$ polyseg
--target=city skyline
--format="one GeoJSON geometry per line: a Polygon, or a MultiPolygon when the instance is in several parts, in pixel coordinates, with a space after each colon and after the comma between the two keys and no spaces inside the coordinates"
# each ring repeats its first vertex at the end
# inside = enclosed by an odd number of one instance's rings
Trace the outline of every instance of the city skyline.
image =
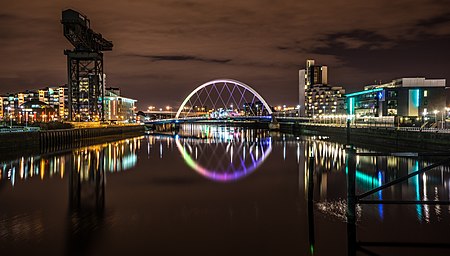
{"type": "Polygon", "coordinates": [[[298,70],[304,68],[305,59],[315,59],[317,63],[329,66],[329,84],[343,86],[349,92],[361,89],[376,80],[389,81],[396,78],[412,76],[447,79],[450,60],[446,47],[450,42],[450,8],[445,1],[429,0],[417,4],[412,1],[397,1],[394,5],[382,0],[372,3],[329,1],[323,5],[293,1],[284,1],[276,3],[256,1],[236,2],[180,1],[134,1],[130,3],[123,1],[110,2],[66,1],[55,3],[51,1],[28,2],[22,1],[4,2],[0,11],[1,31],[4,39],[0,41],[0,53],[7,61],[0,66],[0,94],[67,83],[66,59],[62,50],[71,48],[62,34],[61,11],[67,8],[72,8],[88,16],[92,27],[115,44],[113,51],[104,54],[107,86],[120,87],[127,96],[137,99],[139,110],[149,105],[179,105],[185,96],[197,86],[210,80],[223,77],[236,79],[251,85],[273,105],[285,103],[292,104],[297,103],[298,70]]]}

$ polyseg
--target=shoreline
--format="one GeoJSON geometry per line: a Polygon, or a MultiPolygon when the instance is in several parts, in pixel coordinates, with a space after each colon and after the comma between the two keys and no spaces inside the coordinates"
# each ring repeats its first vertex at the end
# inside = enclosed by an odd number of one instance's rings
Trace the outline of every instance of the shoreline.
{"type": "Polygon", "coordinates": [[[81,128],[54,130],[26,132],[6,133],[0,133],[0,160],[5,160],[18,157],[25,155],[42,154],[55,153],[95,144],[133,137],[141,135],[145,135],[145,128],[140,124],[135,126],[121,126],[94,128],[81,128]]]}

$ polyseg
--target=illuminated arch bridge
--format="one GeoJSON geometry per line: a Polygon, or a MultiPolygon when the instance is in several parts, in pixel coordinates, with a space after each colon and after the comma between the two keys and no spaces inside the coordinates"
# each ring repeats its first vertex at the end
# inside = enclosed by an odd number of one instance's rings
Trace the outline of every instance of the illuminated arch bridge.
{"type": "Polygon", "coordinates": [[[252,119],[257,120],[266,119],[270,120],[272,116],[272,109],[264,98],[255,90],[248,85],[239,81],[230,79],[217,79],[205,83],[194,89],[184,100],[180,106],[174,118],[164,120],[164,122],[191,122],[209,119],[224,120],[222,119],[243,120],[247,120],[252,119]]]}

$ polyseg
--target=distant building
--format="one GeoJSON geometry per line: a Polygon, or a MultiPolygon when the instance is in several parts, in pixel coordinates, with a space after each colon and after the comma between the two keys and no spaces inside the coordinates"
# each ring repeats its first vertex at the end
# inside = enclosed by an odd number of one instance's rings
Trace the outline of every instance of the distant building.
{"type": "Polygon", "coordinates": [[[394,80],[388,83],[365,86],[364,90],[352,93],[346,94],[347,109],[347,113],[358,117],[373,116],[371,117],[392,116],[407,117],[434,116],[436,111],[442,111],[446,112],[446,79],[428,79],[420,77],[418,78],[402,78],[394,80]]]}
{"type": "Polygon", "coordinates": [[[69,116],[68,101],[68,89],[67,85],[63,85],[58,87],[58,115],[61,121],[62,120],[68,120],[69,116]]]}
{"type": "Polygon", "coordinates": [[[1,118],[2,120],[6,120],[15,119],[15,114],[16,110],[18,107],[18,97],[14,97],[16,96],[13,94],[5,94],[7,95],[0,96],[2,104],[1,104],[2,109],[1,111],[2,113],[1,118]]]}
{"type": "MultiPolygon", "coordinates": [[[[67,84],[58,86],[48,87],[36,90],[29,90],[22,92],[14,93],[0,96],[0,120],[11,120],[19,122],[24,120],[24,115],[29,116],[41,112],[29,107],[32,106],[38,106],[45,108],[46,112],[42,118],[40,113],[35,118],[26,119],[29,121],[44,121],[57,120],[62,121],[69,120],[69,100],[68,98],[69,94],[67,84]]],[[[107,88],[105,93],[105,120],[130,121],[134,121],[134,112],[136,100],[120,96],[120,88],[107,88]]],[[[98,120],[96,113],[91,116],[89,104],[89,97],[85,96],[89,94],[87,84],[80,81],[80,102],[77,106],[81,108],[77,121],[98,120]]]]}
{"type": "Polygon", "coordinates": [[[306,73],[305,71],[306,77],[306,84],[307,88],[308,88],[313,85],[318,84],[327,85],[328,83],[328,77],[327,66],[321,65],[315,65],[315,61],[313,60],[307,60],[306,63],[306,73]]]}
{"type": "Polygon", "coordinates": [[[53,121],[56,115],[55,109],[48,104],[38,100],[32,100],[26,102],[20,106],[20,110],[16,117],[16,121],[19,123],[42,122],[46,122],[53,121]]]}
{"type": "Polygon", "coordinates": [[[341,87],[337,86],[332,86],[328,84],[328,71],[327,66],[319,65],[315,65],[314,60],[307,60],[305,69],[299,71],[299,103],[300,107],[298,115],[312,117],[322,115],[333,115],[345,113],[345,100],[344,96],[346,90],[341,87]]]}
{"type": "Polygon", "coordinates": [[[269,110],[265,109],[264,104],[260,101],[256,101],[252,103],[244,103],[243,106],[243,110],[245,115],[254,116],[266,116],[268,115],[268,111],[269,110]]]}
{"type": "Polygon", "coordinates": [[[109,87],[111,88],[106,88],[105,93],[105,119],[111,121],[135,122],[135,105],[137,100],[132,99],[124,97],[120,95],[120,89],[109,87]]]}
{"type": "Polygon", "coordinates": [[[4,118],[3,102],[3,97],[0,96],[0,120],[3,120],[4,118]]]}
{"type": "MultiPolygon", "coordinates": [[[[21,92],[8,94],[6,95],[0,96],[0,119],[6,120],[6,119],[20,122],[24,118],[20,117],[25,114],[24,112],[25,104],[29,102],[39,102],[41,107],[50,108],[54,111],[47,111],[52,113],[46,120],[65,120],[67,117],[67,87],[64,85],[61,86],[49,87],[37,90],[28,90],[21,92]]],[[[29,119],[31,120],[40,121],[44,119],[38,118],[36,119],[29,119]]]]}

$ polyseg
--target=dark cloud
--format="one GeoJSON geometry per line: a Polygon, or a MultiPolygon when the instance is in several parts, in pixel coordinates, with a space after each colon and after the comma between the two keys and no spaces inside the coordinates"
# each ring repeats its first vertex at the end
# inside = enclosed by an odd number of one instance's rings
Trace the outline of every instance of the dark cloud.
{"type": "Polygon", "coordinates": [[[417,24],[419,26],[425,27],[426,28],[449,22],[450,20],[450,12],[448,13],[447,13],[434,17],[424,20],[419,21],[417,24]]]}
{"type": "Polygon", "coordinates": [[[156,62],[157,61],[196,61],[212,63],[227,63],[231,61],[231,59],[211,59],[192,56],[184,55],[142,55],[134,54],[136,55],[131,55],[129,56],[137,57],[146,58],[156,62]]]}

